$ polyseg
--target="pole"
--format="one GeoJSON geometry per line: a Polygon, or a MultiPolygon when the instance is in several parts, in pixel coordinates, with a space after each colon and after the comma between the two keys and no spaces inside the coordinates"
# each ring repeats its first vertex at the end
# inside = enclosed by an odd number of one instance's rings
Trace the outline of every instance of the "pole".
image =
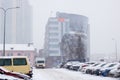
{"type": "Polygon", "coordinates": [[[2,9],[4,13],[4,28],[3,32],[4,30],[3,35],[3,56],[5,56],[5,48],[6,36],[6,14],[8,10],[12,9],[21,8],[19,7],[14,7],[5,9],[1,7],[0,6],[1,11],[2,9]]]}
{"type": "Polygon", "coordinates": [[[115,56],[117,62],[117,40],[115,39],[111,39],[115,41],[115,56]]]}
{"type": "Polygon", "coordinates": [[[6,31],[6,11],[4,11],[4,29],[3,38],[4,36],[3,41],[3,56],[5,56],[5,41],[6,37],[5,39],[6,31]]]}
{"type": "Polygon", "coordinates": [[[115,39],[115,44],[116,56],[116,62],[117,60],[117,41],[115,39]]]}

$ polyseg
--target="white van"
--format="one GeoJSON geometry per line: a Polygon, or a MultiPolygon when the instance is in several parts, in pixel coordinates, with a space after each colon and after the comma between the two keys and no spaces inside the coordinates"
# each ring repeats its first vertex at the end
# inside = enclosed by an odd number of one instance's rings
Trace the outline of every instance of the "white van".
{"type": "Polygon", "coordinates": [[[45,58],[36,58],[35,63],[35,67],[38,68],[45,68],[45,58]]]}

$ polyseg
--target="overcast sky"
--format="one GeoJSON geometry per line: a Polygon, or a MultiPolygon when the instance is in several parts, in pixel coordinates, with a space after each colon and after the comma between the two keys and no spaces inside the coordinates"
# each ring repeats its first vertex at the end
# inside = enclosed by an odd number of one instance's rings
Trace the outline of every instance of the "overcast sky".
{"type": "Polygon", "coordinates": [[[45,26],[49,17],[54,16],[57,11],[62,12],[78,14],[87,16],[89,18],[90,30],[90,37],[91,53],[115,53],[115,41],[111,39],[114,38],[117,42],[118,53],[120,53],[120,32],[120,0],[30,0],[31,4],[33,7],[33,29],[34,37],[33,41],[36,47],[41,49],[42,47],[43,49],[44,44],[45,30],[45,26]]]}

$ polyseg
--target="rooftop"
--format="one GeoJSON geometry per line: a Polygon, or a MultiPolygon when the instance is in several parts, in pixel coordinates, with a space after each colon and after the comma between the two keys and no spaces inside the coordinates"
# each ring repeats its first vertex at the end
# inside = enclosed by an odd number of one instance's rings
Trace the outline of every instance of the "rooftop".
{"type": "MultiPolygon", "coordinates": [[[[5,50],[34,50],[34,49],[33,45],[23,44],[5,44],[5,50]]],[[[3,44],[0,44],[0,50],[3,50],[3,44]]]]}

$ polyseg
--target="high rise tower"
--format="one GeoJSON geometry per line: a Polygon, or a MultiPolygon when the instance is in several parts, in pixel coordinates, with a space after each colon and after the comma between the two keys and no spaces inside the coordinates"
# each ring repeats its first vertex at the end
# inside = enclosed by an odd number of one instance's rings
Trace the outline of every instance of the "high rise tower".
{"type": "MultiPolygon", "coordinates": [[[[17,9],[12,9],[8,11],[7,10],[6,19],[6,39],[5,41],[7,45],[7,43],[10,44],[12,43],[17,44],[26,44],[32,42],[32,8],[28,1],[29,0],[0,0],[0,7],[6,8],[5,9],[14,7],[18,6],[21,8],[17,9]]],[[[0,10],[0,42],[2,45],[3,41],[3,29],[4,25],[3,27],[4,21],[3,23],[4,19],[3,17],[4,15],[2,11],[3,10],[0,10]]]]}

